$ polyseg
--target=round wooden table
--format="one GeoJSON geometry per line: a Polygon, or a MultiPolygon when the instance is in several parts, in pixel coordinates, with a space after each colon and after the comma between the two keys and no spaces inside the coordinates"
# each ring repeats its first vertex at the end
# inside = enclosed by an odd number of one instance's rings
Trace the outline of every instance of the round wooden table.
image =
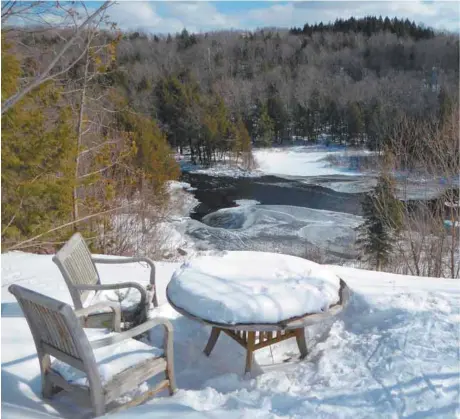
{"type": "Polygon", "coordinates": [[[246,363],[245,372],[250,372],[252,365],[254,351],[278,342],[295,337],[300,353],[301,360],[307,355],[307,348],[305,338],[305,327],[322,322],[335,316],[341,312],[347,305],[350,297],[350,290],[347,285],[342,279],[338,278],[340,280],[339,299],[337,303],[332,305],[325,311],[314,313],[305,313],[299,316],[289,318],[273,323],[257,323],[245,322],[229,324],[203,318],[194,314],[182,307],[180,305],[171,294],[169,283],[166,292],[167,300],[172,307],[181,314],[193,320],[212,327],[212,330],[208,342],[204,350],[205,354],[209,356],[222,332],[226,334],[246,349],[246,363]]]}

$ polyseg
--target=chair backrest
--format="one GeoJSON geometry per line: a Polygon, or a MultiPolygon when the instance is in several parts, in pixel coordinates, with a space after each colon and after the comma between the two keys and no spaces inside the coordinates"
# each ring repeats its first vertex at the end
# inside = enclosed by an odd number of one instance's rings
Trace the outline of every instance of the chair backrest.
{"type": "Polygon", "coordinates": [[[95,265],[91,257],[90,251],[88,247],[80,233],[75,233],[70,239],[55,255],[52,260],[59,268],[67,284],[75,307],[78,308],[83,308],[83,303],[91,291],[78,290],[74,287],[77,285],[95,285],[100,283],[99,275],[95,265]]]}
{"type": "Polygon", "coordinates": [[[29,325],[40,358],[46,354],[50,355],[84,372],[88,375],[93,375],[92,371],[97,371],[97,366],[91,346],[78,318],[70,306],[62,302],[14,284],[9,287],[9,291],[15,296],[29,325]]]}

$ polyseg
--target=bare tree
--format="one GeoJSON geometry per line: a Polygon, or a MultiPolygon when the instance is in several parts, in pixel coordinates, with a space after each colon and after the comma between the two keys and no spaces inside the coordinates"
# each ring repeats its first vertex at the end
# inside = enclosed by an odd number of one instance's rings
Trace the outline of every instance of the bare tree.
{"type": "Polygon", "coordinates": [[[401,174],[399,181],[399,195],[405,202],[403,209],[403,229],[396,251],[399,271],[419,276],[449,277],[458,278],[460,274],[459,201],[460,146],[459,135],[458,104],[439,122],[418,120],[405,117],[400,120],[391,137],[391,146],[395,157],[393,170],[401,174]]]}
{"type": "MultiPolygon", "coordinates": [[[[7,111],[26,95],[34,89],[47,81],[54,79],[66,73],[85,56],[86,50],[81,53],[77,58],[63,68],[53,73],[53,71],[61,59],[80,36],[86,27],[109,7],[114,2],[110,1],[105,1],[96,11],[89,13],[85,5],[84,8],[87,16],[80,24],[73,10],[63,10],[74,18],[75,29],[72,35],[65,42],[60,50],[46,67],[46,68],[14,94],[3,101],[1,112],[2,114],[7,111]]],[[[21,2],[12,1],[5,5],[5,10],[2,6],[2,24],[7,23],[7,20],[14,16],[19,16],[24,13],[28,12],[33,9],[33,6],[29,7],[23,6],[21,2]]],[[[43,13],[39,9],[37,13],[43,13]]],[[[58,2],[56,7],[60,7],[58,2]]]]}

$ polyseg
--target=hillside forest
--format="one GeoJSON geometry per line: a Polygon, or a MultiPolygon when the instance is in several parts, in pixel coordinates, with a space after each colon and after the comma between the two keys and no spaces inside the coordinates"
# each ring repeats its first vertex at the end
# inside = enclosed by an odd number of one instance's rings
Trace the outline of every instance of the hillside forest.
{"type": "Polygon", "coordinates": [[[427,163],[452,172],[457,155],[455,125],[458,115],[459,43],[458,35],[435,31],[405,19],[382,17],[340,20],[295,28],[265,28],[251,32],[224,31],[195,34],[184,29],[181,33],[161,34],[120,31],[110,19],[110,2],[105,2],[94,16],[88,10],[76,9],[69,3],[39,3],[30,10],[15,2],[4,2],[2,12],[2,241],[4,250],[22,249],[52,252],[77,229],[85,232],[94,251],[108,252],[120,247],[123,240],[116,222],[126,214],[136,214],[144,227],[147,220],[161,221],[167,214],[167,181],[179,178],[178,155],[187,153],[193,163],[208,165],[227,157],[248,170],[254,165],[251,148],[283,145],[301,139],[310,143],[321,141],[386,151],[397,157],[391,164],[406,167],[427,167],[427,163]],[[27,13],[39,17],[49,12],[48,8],[69,19],[67,24],[58,26],[36,24],[25,28],[15,26],[15,16],[27,13]],[[433,137],[440,139],[435,153],[431,153],[433,137]],[[84,26],[80,22],[92,16],[84,26]]]}

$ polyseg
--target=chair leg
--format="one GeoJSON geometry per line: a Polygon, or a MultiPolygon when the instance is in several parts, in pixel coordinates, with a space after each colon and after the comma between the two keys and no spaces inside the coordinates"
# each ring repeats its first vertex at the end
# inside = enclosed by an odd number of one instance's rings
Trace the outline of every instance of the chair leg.
{"type": "Polygon", "coordinates": [[[105,413],[105,400],[103,395],[101,394],[95,394],[97,393],[91,390],[90,392],[91,402],[93,410],[94,416],[95,417],[103,416],[105,413]]]}
{"type": "Polygon", "coordinates": [[[52,382],[48,377],[46,373],[42,375],[42,379],[41,377],[42,383],[42,394],[43,398],[48,399],[52,397],[55,392],[54,386],[52,382]]]}
{"type": "Polygon", "coordinates": [[[90,399],[94,414],[94,417],[96,417],[104,415],[106,410],[104,392],[100,382],[99,373],[95,371],[89,370],[87,371],[90,393],[90,399]]]}
{"type": "Polygon", "coordinates": [[[170,360],[167,360],[167,364],[165,372],[165,376],[168,381],[169,385],[168,384],[169,395],[172,396],[177,390],[176,384],[175,381],[174,371],[173,364],[172,366],[170,360]]]}
{"type": "Polygon", "coordinates": [[[41,384],[42,396],[47,399],[51,398],[54,393],[54,386],[52,382],[48,377],[48,373],[51,363],[50,356],[42,352],[38,352],[38,356],[40,364],[41,374],[41,384]]]}

